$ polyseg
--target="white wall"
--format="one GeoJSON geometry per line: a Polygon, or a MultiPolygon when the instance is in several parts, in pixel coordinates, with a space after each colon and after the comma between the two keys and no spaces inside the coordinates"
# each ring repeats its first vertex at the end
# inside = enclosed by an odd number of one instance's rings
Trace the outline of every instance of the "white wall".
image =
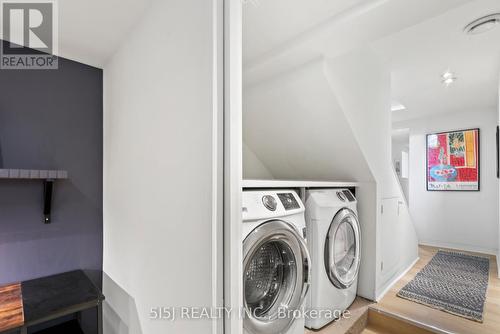
{"type": "Polygon", "coordinates": [[[398,127],[410,128],[410,212],[415,223],[420,243],[445,247],[496,254],[498,247],[498,205],[499,201],[496,174],[496,148],[495,141],[498,116],[496,109],[491,109],[440,115],[399,123],[398,127]],[[480,128],[480,192],[427,192],[426,187],[426,134],[467,128],[480,128]]]}
{"type": "Polygon", "coordinates": [[[247,180],[252,179],[266,180],[274,178],[272,174],[266,166],[262,162],[255,153],[255,152],[248,147],[244,142],[242,151],[244,164],[243,167],[243,179],[247,180]]]}
{"type": "MultiPolygon", "coordinates": [[[[323,61],[316,61],[254,86],[243,88],[243,139],[250,150],[254,152],[272,175],[278,179],[300,179],[371,182],[373,178],[369,168],[355,139],[345,116],[332,92],[324,73],[323,61]]],[[[244,156],[244,170],[250,169],[251,162],[248,154],[244,156]]]]}
{"type": "Polygon", "coordinates": [[[391,135],[392,131],[390,113],[391,78],[389,70],[383,67],[377,56],[368,49],[361,49],[340,57],[330,59],[326,64],[325,71],[334,94],[337,98],[343,111],[346,116],[363,153],[375,177],[380,188],[380,195],[384,198],[390,198],[400,195],[391,165],[391,135]]]}
{"type": "MultiPolygon", "coordinates": [[[[405,137],[401,138],[393,136],[392,141],[392,160],[394,167],[398,160],[402,169],[403,168],[402,155],[403,152],[409,153],[409,137],[405,137]]],[[[403,178],[400,172],[397,176],[403,192],[405,196],[407,203],[409,202],[409,178],[403,178]]]]}
{"type": "Polygon", "coordinates": [[[118,51],[105,66],[104,163],[104,293],[106,297],[104,308],[104,330],[105,334],[126,333],[134,334],[179,333],[214,333],[214,323],[207,320],[149,320],[151,307],[212,306],[221,305],[214,291],[218,275],[218,233],[220,199],[217,190],[220,174],[219,143],[217,126],[221,124],[217,106],[217,72],[213,70],[218,48],[213,43],[218,36],[215,1],[199,0],[158,0],[153,2],[143,18],[118,51]]]}
{"type": "Polygon", "coordinates": [[[391,79],[390,72],[369,48],[361,48],[340,57],[330,59],[326,64],[325,71],[333,92],[348,120],[357,141],[376,180],[377,190],[375,212],[371,212],[371,221],[376,220],[376,241],[375,274],[376,282],[375,299],[379,299],[401,274],[413,264],[418,257],[417,238],[411,218],[408,213],[407,207],[392,164],[391,137],[392,132],[390,106],[391,102],[391,79]],[[397,253],[397,257],[392,256],[397,253]]]}

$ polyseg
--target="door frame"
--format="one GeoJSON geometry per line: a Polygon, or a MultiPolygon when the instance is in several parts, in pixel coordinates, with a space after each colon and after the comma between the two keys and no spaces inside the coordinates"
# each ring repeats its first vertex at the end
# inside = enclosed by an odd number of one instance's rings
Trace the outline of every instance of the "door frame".
{"type": "Polygon", "coordinates": [[[224,46],[224,72],[223,79],[224,85],[223,89],[224,95],[224,176],[224,236],[223,240],[224,246],[223,252],[224,260],[224,306],[229,313],[224,322],[224,334],[243,334],[243,322],[240,314],[243,303],[243,282],[242,219],[241,211],[242,195],[242,0],[224,0],[223,36],[224,46]]]}

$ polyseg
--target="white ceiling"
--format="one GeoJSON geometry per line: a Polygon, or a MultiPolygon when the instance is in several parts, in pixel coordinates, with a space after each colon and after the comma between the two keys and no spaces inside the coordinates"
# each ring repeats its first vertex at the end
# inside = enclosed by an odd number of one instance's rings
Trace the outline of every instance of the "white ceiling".
{"type": "Polygon", "coordinates": [[[136,22],[141,18],[144,11],[150,4],[152,0],[63,0],[58,2],[59,20],[59,55],[63,57],[98,67],[102,67],[108,58],[114,53],[121,43],[131,32],[136,22]]]}
{"type": "Polygon", "coordinates": [[[375,41],[425,21],[471,1],[467,0],[353,0],[350,1],[338,0],[323,1],[318,0],[244,0],[246,4],[243,11],[243,35],[244,85],[254,84],[320,57],[334,57],[365,46],[375,41]]]}
{"type": "Polygon", "coordinates": [[[349,8],[362,3],[372,2],[375,0],[264,0],[246,0],[244,3],[243,30],[244,48],[244,63],[271,50],[280,44],[293,38],[303,32],[328,19],[333,17],[349,8]]]}
{"type": "Polygon", "coordinates": [[[498,83],[500,72],[500,27],[481,35],[467,35],[462,32],[467,24],[484,15],[500,12],[500,0],[476,0],[397,33],[374,44],[375,49],[391,68],[393,81],[393,98],[407,107],[407,111],[397,111],[393,113],[393,122],[423,117],[438,113],[478,110],[488,108],[496,108],[498,101],[498,83]],[[455,72],[458,77],[456,83],[447,88],[441,82],[440,75],[448,70],[455,72]]]}

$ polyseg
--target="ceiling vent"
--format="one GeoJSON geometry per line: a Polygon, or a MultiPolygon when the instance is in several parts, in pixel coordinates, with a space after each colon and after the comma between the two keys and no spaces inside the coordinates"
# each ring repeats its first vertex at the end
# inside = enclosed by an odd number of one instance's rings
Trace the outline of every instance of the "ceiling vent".
{"type": "Polygon", "coordinates": [[[500,23],[500,12],[495,14],[489,15],[476,20],[466,26],[464,30],[466,34],[475,35],[484,33],[489,31],[497,27],[500,23]]]}

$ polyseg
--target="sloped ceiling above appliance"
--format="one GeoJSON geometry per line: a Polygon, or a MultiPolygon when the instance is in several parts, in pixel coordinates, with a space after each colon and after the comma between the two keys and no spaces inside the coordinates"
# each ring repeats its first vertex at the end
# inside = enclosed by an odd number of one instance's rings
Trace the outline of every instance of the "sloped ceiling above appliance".
{"type": "Polygon", "coordinates": [[[244,90],[243,137],[244,141],[276,179],[304,179],[373,182],[373,176],[352,132],[351,128],[332,91],[323,69],[323,61],[317,61],[287,74],[244,90]]]}
{"type": "Polygon", "coordinates": [[[249,148],[247,144],[243,142],[243,153],[242,151],[243,159],[243,179],[248,180],[254,179],[263,180],[270,180],[275,179],[273,175],[255,153],[249,148]]]}

